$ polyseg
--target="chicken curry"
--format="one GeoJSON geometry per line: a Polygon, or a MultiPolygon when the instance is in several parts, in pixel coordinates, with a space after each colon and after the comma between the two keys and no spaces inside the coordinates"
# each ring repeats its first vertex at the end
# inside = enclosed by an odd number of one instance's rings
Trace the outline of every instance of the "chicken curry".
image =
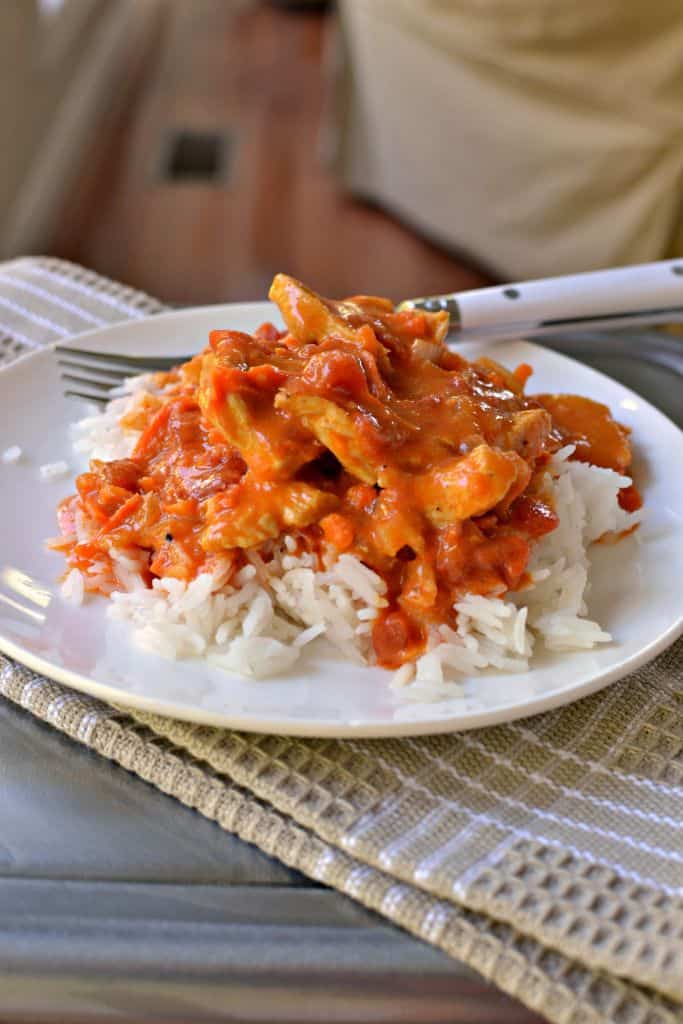
{"type": "MultiPolygon", "coordinates": [[[[547,486],[546,470],[551,455],[567,443],[575,445],[574,457],[626,473],[632,460],[627,432],[599,402],[570,395],[524,393],[532,369],[524,364],[511,371],[486,357],[470,363],[445,345],[448,314],[396,310],[389,300],[361,295],[338,303],[323,299],[289,276],[277,275],[269,292],[284,317],[284,331],[266,323],[251,335],[231,330],[213,330],[208,347],[187,363],[157,378],[157,389],[124,418],[123,426],[140,432],[131,458],[109,462],[95,461],[77,480],[78,495],[63,502],[59,515],[68,521],[79,502],[99,528],[85,543],[64,542],[70,566],[82,569],[104,560],[111,545],[148,551],[147,579],[170,575],[188,581],[227,557],[237,573],[251,548],[267,559],[269,546],[284,534],[322,560],[348,551],[380,575],[387,584],[386,605],[373,623],[372,642],[378,664],[394,668],[422,653],[430,624],[454,622],[453,602],[466,593],[494,596],[526,586],[531,546],[558,523],[547,486]]],[[[640,498],[632,487],[621,493],[624,507],[636,508],[640,498]]],[[[110,582],[98,582],[101,590],[117,587],[113,565],[110,582]]]]}

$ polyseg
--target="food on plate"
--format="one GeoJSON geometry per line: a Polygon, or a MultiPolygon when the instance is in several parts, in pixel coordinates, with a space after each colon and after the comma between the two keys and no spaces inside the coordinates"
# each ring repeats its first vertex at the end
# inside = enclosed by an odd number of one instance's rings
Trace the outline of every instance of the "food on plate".
{"type": "Polygon", "coordinates": [[[447,314],[396,310],[388,299],[359,296],[340,302],[325,300],[293,278],[279,274],[270,289],[286,327],[264,324],[251,335],[233,330],[214,330],[204,351],[174,370],[129,381],[128,392],[76,426],[76,449],[91,460],[57,514],[62,536],[52,543],[68,560],[63,592],[76,601],[88,592],[110,595],[112,616],[130,620],[140,645],[171,657],[206,655],[212,663],[243,674],[264,675],[290,668],[305,645],[322,633],[348,656],[396,671],[395,680],[416,694],[456,692],[459,679],[485,669],[524,671],[535,643],[556,650],[587,648],[611,638],[585,614],[589,544],[603,536],[620,534],[635,527],[640,500],[628,474],[632,457],[628,433],[605,406],[588,398],[562,394],[526,394],[531,367],[506,368],[487,356],[470,362],[446,346],[447,314]]]}

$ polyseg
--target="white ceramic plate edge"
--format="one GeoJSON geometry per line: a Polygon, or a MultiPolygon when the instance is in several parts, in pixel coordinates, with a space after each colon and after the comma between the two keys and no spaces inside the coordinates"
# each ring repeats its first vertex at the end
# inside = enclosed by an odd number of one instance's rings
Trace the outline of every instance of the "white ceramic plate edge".
{"type": "Polygon", "coordinates": [[[294,719],[287,722],[286,726],[266,727],[263,717],[241,714],[236,717],[199,708],[195,710],[173,704],[122,692],[61,667],[23,650],[0,635],[0,651],[37,673],[112,705],[145,711],[180,720],[242,731],[306,737],[333,738],[380,738],[443,734],[470,730],[530,717],[576,701],[602,689],[636,670],[673,644],[683,632],[683,617],[668,630],[639,652],[585,682],[544,696],[499,707],[495,710],[461,714],[458,719],[443,717],[413,721],[388,722],[384,725],[320,720],[313,724],[294,719]]]}

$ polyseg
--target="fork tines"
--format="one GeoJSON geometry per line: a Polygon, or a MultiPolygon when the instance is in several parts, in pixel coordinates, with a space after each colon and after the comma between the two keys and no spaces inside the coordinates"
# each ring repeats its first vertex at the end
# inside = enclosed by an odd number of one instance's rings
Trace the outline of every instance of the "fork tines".
{"type": "Polygon", "coordinates": [[[127,356],[114,353],[106,353],[80,349],[69,346],[59,345],[55,350],[65,388],[64,392],[65,396],[84,398],[95,402],[106,403],[112,396],[112,392],[123,384],[126,379],[148,372],[167,371],[190,356],[162,357],[147,357],[127,356]]]}

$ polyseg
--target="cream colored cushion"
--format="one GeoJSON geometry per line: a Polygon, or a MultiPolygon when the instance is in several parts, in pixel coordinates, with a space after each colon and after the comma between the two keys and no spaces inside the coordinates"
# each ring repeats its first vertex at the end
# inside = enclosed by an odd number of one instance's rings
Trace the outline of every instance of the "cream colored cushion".
{"type": "Polygon", "coordinates": [[[341,0],[341,22],[348,60],[341,168],[349,187],[383,202],[436,239],[465,250],[498,273],[509,278],[551,274],[678,255],[683,247],[683,2],[675,0],[341,0]]]}

